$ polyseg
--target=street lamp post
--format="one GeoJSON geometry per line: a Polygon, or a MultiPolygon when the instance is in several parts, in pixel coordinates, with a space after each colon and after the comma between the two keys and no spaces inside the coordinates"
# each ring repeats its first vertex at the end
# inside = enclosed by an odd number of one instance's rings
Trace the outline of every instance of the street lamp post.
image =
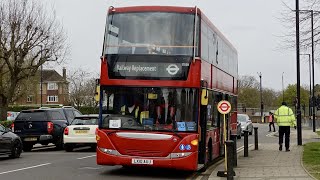
{"type": "Polygon", "coordinates": [[[262,72],[258,73],[260,80],[260,109],[261,121],[263,121],[263,112],[264,106],[263,108],[262,94],[262,73],[260,73],[262,72]]]}
{"type": "Polygon", "coordinates": [[[312,92],[312,88],[310,87],[314,87],[314,84],[311,83],[312,79],[311,67],[311,63],[310,54],[299,54],[302,55],[306,55],[308,56],[309,68],[309,77],[310,75],[309,80],[310,80],[309,85],[309,120],[311,120],[311,118],[310,118],[312,113],[311,106],[312,100],[313,98],[311,90],[312,92]]]}
{"type": "Polygon", "coordinates": [[[312,60],[312,84],[313,82],[312,91],[312,105],[313,127],[313,132],[317,131],[316,130],[315,119],[315,103],[314,86],[314,17],[314,13],[320,13],[320,11],[308,10],[298,10],[297,8],[296,13],[297,15],[297,12],[306,12],[311,13],[311,41],[312,54],[311,52],[312,60]]]}
{"type": "Polygon", "coordinates": [[[41,91],[40,95],[40,99],[41,103],[40,101],[40,107],[42,107],[42,101],[43,97],[42,99],[43,93],[43,74],[42,76],[43,70],[43,66],[41,63],[40,72],[40,93],[41,91]]]}
{"type": "MultiPolygon", "coordinates": [[[[45,52],[47,52],[47,49],[44,49],[43,50],[43,45],[38,45],[36,46],[40,47],[40,58],[39,63],[41,63],[40,68],[40,102],[41,100],[40,105],[41,108],[43,104],[43,64],[48,61],[57,61],[57,56],[56,59],[49,59],[46,57],[44,59],[43,52],[45,50],[45,52]]],[[[48,54],[46,53],[45,53],[45,55],[48,54]]]]}
{"type": "Polygon", "coordinates": [[[42,103],[43,89],[43,73],[42,75],[43,69],[43,65],[42,65],[43,63],[41,61],[42,61],[43,55],[43,49],[42,45],[38,45],[40,46],[40,62],[41,63],[40,68],[40,107],[42,107],[42,103]]]}

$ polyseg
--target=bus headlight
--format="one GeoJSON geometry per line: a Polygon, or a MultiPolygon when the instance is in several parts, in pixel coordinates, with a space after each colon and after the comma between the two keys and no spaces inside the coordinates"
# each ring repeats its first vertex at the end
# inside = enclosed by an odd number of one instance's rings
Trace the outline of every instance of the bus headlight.
{"type": "Polygon", "coordinates": [[[103,148],[99,147],[99,149],[103,152],[107,154],[116,155],[120,155],[118,151],[116,150],[103,148]]]}
{"type": "Polygon", "coordinates": [[[171,159],[178,158],[180,158],[188,156],[193,152],[185,152],[183,153],[171,153],[170,156],[171,159]]]}

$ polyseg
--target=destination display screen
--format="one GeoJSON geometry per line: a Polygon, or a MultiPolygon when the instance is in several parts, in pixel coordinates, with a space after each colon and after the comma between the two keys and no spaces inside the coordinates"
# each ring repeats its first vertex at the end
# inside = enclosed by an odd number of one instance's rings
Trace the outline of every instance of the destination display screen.
{"type": "Polygon", "coordinates": [[[109,78],[114,79],[151,79],[158,80],[162,79],[175,80],[185,80],[187,79],[190,63],[190,58],[180,57],[182,58],[169,58],[167,57],[162,59],[151,57],[146,57],[140,56],[140,58],[134,58],[130,57],[122,58],[117,54],[118,58],[112,58],[111,56],[109,61],[108,59],[108,66],[109,78]]]}

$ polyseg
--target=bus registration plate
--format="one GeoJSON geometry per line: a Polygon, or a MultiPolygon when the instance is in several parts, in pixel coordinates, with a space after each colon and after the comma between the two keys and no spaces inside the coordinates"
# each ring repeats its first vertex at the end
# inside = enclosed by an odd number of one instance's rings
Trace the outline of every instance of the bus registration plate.
{"type": "Polygon", "coordinates": [[[153,165],[153,160],[147,159],[132,159],[132,164],[140,164],[153,165]]]}

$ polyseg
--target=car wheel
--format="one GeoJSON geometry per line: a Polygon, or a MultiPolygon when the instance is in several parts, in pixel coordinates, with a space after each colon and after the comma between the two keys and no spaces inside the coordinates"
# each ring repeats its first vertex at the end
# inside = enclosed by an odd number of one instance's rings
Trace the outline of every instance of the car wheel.
{"type": "Polygon", "coordinates": [[[252,126],[249,133],[251,136],[253,133],[253,126],[252,126]]]}
{"type": "Polygon", "coordinates": [[[28,152],[30,152],[32,150],[33,146],[33,144],[25,143],[23,143],[23,151],[28,152]]]}
{"type": "Polygon", "coordinates": [[[14,158],[19,158],[21,154],[22,150],[22,143],[20,141],[16,140],[14,143],[13,148],[12,146],[11,155],[10,153],[9,157],[14,158]]]}
{"type": "Polygon", "coordinates": [[[73,145],[69,144],[65,144],[64,147],[65,151],[70,152],[72,152],[74,147],[73,145]]]}
{"type": "Polygon", "coordinates": [[[50,143],[46,142],[45,143],[41,143],[41,145],[46,146],[50,143]]]}
{"type": "Polygon", "coordinates": [[[91,147],[91,149],[90,147],[91,151],[96,151],[97,145],[96,144],[94,145],[89,146],[91,147]]]}
{"type": "Polygon", "coordinates": [[[56,149],[61,150],[65,149],[64,148],[64,144],[63,135],[61,136],[60,137],[55,144],[56,145],[56,149]]]}

